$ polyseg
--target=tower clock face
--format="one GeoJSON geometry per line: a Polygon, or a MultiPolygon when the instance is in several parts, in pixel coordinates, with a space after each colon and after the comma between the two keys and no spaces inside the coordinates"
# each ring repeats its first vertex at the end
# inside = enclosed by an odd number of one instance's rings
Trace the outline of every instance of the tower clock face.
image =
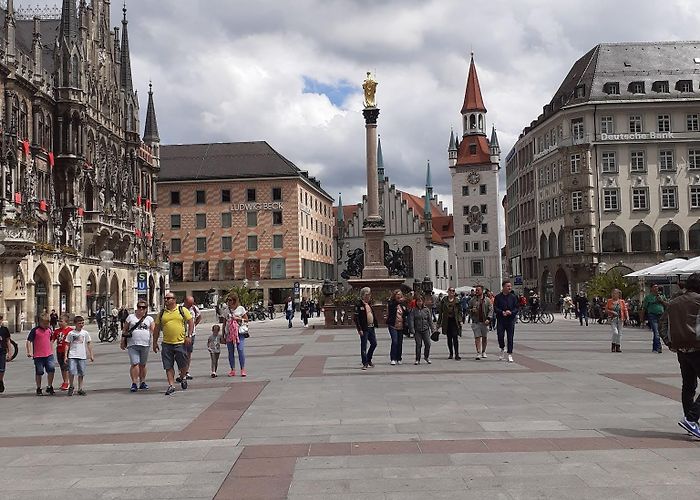
{"type": "Polygon", "coordinates": [[[479,183],[480,181],[480,176],[479,172],[475,171],[471,171],[468,175],[468,182],[474,185],[479,183]]]}

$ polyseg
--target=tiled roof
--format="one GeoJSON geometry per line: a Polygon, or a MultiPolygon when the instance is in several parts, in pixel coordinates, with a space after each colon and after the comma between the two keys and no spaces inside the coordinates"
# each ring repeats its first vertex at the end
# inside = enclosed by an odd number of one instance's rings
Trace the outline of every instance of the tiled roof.
{"type": "Polygon", "coordinates": [[[472,111],[478,111],[485,112],[487,111],[484,104],[477,74],[474,62],[473,55],[470,64],[464,101],[461,113],[472,111]]]}
{"type": "Polygon", "coordinates": [[[456,166],[490,164],[491,162],[490,151],[488,142],[485,136],[481,135],[470,135],[464,137],[459,146],[456,166]],[[473,145],[477,145],[474,153],[473,151],[473,145]]]}

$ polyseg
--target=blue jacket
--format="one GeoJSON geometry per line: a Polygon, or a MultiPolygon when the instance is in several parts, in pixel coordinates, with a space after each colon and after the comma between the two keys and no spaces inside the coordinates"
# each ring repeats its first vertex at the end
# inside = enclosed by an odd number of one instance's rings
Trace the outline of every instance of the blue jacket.
{"type": "Polygon", "coordinates": [[[517,316],[519,308],[518,299],[516,295],[512,293],[505,296],[502,292],[495,296],[494,301],[494,308],[498,321],[514,321],[517,316]],[[504,316],[503,311],[511,311],[511,316],[504,316]]]}

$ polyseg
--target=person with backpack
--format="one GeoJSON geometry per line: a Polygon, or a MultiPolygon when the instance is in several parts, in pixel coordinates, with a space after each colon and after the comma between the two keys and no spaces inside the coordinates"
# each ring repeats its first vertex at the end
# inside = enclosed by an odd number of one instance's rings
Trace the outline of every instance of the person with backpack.
{"type": "Polygon", "coordinates": [[[154,319],[147,315],[148,304],[143,300],[139,300],[136,307],[134,314],[130,314],[126,319],[122,334],[121,345],[121,350],[128,350],[128,354],[130,359],[130,376],[132,382],[130,392],[135,392],[138,390],[148,390],[148,384],[146,383],[148,354],[154,329],[154,319]]]}
{"type": "Polygon", "coordinates": [[[175,378],[174,367],[176,363],[180,376],[182,390],[186,390],[188,385],[187,378],[188,359],[185,344],[191,343],[194,323],[191,313],[184,307],[177,304],[176,299],[172,292],[168,292],[165,296],[166,305],[157,317],[153,335],[153,352],[157,354],[159,350],[158,341],[160,332],[163,331],[163,341],[160,347],[163,366],[168,380],[168,387],[164,395],[172,395],[175,391],[175,378]]]}

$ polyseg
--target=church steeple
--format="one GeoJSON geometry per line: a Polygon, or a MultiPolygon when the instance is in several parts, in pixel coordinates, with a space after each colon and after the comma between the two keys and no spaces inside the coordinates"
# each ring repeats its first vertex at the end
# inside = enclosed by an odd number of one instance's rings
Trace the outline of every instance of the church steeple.
{"type": "Polygon", "coordinates": [[[448,156],[449,166],[451,167],[455,165],[457,158],[458,146],[457,142],[455,138],[454,132],[451,128],[448,150],[448,156]]]}
{"type": "Polygon", "coordinates": [[[459,144],[456,161],[453,166],[486,164],[491,163],[491,153],[486,135],[486,121],[485,117],[486,111],[480,87],[474,59],[472,53],[470,63],[464,101],[461,111],[462,117],[463,133],[462,140],[459,144]]]}
{"type": "Polygon", "coordinates": [[[381,139],[379,136],[378,140],[377,155],[377,161],[378,181],[382,184],[385,180],[385,172],[383,160],[383,156],[381,144],[381,139]]]}
{"type": "Polygon", "coordinates": [[[69,41],[78,36],[78,21],[75,0],[63,0],[60,25],[59,30],[59,38],[62,40],[69,41]]]}
{"type": "Polygon", "coordinates": [[[339,193],[338,202],[338,210],[336,218],[337,219],[337,223],[339,226],[343,224],[344,219],[344,215],[342,201],[342,193],[339,193]]]}
{"type": "Polygon", "coordinates": [[[123,9],[122,32],[121,46],[120,53],[121,57],[120,74],[120,78],[121,88],[128,92],[133,92],[132,74],[131,70],[129,46],[127,11],[125,3],[123,9]]]}
{"type": "Polygon", "coordinates": [[[153,98],[152,83],[149,83],[148,101],[145,125],[143,141],[151,146],[155,143],[160,143],[156,114],[153,98]]]}
{"type": "Polygon", "coordinates": [[[431,176],[430,163],[428,159],[427,165],[426,178],[425,195],[424,210],[424,214],[426,218],[432,218],[432,213],[431,202],[433,195],[433,189],[431,176]]]}
{"type": "Polygon", "coordinates": [[[500,154],[501,152],[496,131],[495,126],[493,126],[492,129],[491,138],[489,142],[490,152],[492,158],[491,159],[493,163],[500,163],[500,154]]]}

